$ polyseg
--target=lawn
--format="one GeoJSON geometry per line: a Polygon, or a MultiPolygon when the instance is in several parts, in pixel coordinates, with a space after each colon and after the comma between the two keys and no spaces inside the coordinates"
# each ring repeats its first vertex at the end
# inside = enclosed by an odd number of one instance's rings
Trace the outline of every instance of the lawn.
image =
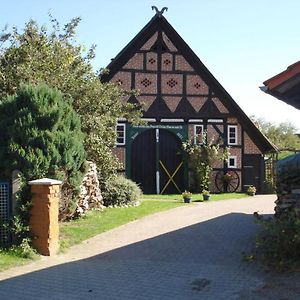
{"type": "Polygon", "coordinates": [[[2,271],[8,268],[28,263],[28,262],[32,261],[32,259],[26,258],[21,257],[20,251],[17,249],[12,250],[12,249],[7,250],[3,249],[0,249],[0,271],[2,271]]]}
{"type": "MultiPolygon", "coordinates": [[[[60,242],[62,251],[73,245],[81,242],[96,235],[109,230],[151,214],[185,205],[194,205],[192,204],[184,204],[182,200],[182,196],[178,194],[179,195],[144,195],[140,205],[136,207],[116,208],[107,208],[101,212],[97,211],[88,212],[85,217],[77,220],[73,220],[69,222],[60,223],[60,242]]],[[[19,250],[0,250],[0,271],[17,265],[21,265],[30,262],[31,259],[22,258],[19,250]]],[[[237,193],[231,194],[211,194],[211,201],[215,201],[248,197],[247,195],[237,193]]],[[[202,194],[193,194],[193,202],[198,202],[202,201],[202,194]]]]}
{"type": "Polygon", "coordinates": [[[69,222],[60,223],[60,231],[61,249],[64,250],[69,247],[82,241],[101,233],[135,220],[139,219],[147,215],[177,207],[183,205],[182,201],[162,201],[158,199],[154,200],[148,200],[144,199],[138,207],[114,208],[106,208],[103,212],[92,211],[87,214],[86,217],[69,222]]]}
{"type": "MultiPolygon", "coordinates": [[[[143,195],[141,205],[136,207],[118,208],[106,208],[103,212],[91,211],[83,218],[69,222],[60,223],[60,233],[61,249],[64,250],[69,247],[82,241],[101,233],[135,220],[154,213],[184,205],[181,194],[179,195],[143,195]]],[[[250,196],[240,193],[228,193],[224,194],[211,194],[211,201],[216,201],[230,199],[246,198],[250,196]]],[[[193,197],[193,202],[198,202],[202,201],[202,194],[195,194],[193,197]]]]}
{"type": "MultiPolygon", "coordinates": [[[[246,194],[242,193],[223,193],[221,194],[211,194],[210,200],[208,201],[216,201],[232,199],[238,199],[250,197],[246,194]]],[[[181,201],[182,199],[182,195],[180,194],[164,195],[160,195],[152,194],[150,195],[143,195],[142,199],[147,200],[163,200],[168,201],[166,200],[181,201]]],[[[203,201],[202,198],[202,194],[193,194],[192,197],[192,201],[195,202],[199,202],[203,201]]]]}

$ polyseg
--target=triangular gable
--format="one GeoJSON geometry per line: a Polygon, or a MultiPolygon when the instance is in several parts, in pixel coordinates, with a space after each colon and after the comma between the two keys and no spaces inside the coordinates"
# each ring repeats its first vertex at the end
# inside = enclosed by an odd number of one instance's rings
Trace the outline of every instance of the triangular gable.
{"type": "Polygon", "coordinates": [[[205,103],[200,110],[200,113],[207,118],[222,118],[223,116],[223,115],[219,110],[211,99],[208,99],[205,103]]]}
{"type": "Polygon", "coordinates": [[[171,112],[169,108],[164,101],[160,98],[156,98],[147,111],[146,111],[144,115],[147,116],[151,116],[152,118],[153,114],[154,114],[159,117],[159,116],[170,115],[171,115],[171,112]]]}
{"type": "Polygon", "coordinates": [[[195,110],[190,103],[186,98],[183,98],[179,103],[175,111],[176,112],[180,114],[185,117],[191,116],[189,117],[194,117],[196,116],[196,112],[195,110]]]}
{"type": "MultiPolygon", "coordinates": [[[[185,42],[175,30],[162,15],[155,15],[148,23],[116,57],[107,67],[110,71],[108,75],[103,75],[101,81],[108,81],[136,54],[137,50],[142,51],[143,55],[147,55],[147,49],[156,48],[160,53],[165,55],[165,50],[171,51],[174,55],[174,59],[172,62],[166,55],[166,71],[169,67],[174,69],[174,64],[176,60],[184,58],[183,69],[186,71],[193,70],[195,74],[190,76],[198,75],[202,82],[199,83],[199,90],[207,91],[209,87],[215,98],[219,99],[219,105],[215,101],[203,106],[198,113],[188,101],[188,95],[181,100],[173,114],[183,113],[190,117],[201,117],[203,107],[210,106],[209,110],[213,110],[217,114],[221,106],[228,109],[228,115],[234,116],[238,118],[239,122],[263,152],[275,150],[273,146],[258,129],[242,110],[229,94],[204,65],[193,51],[185,42]],[[157,43],[158,39],[160,39],[160,44],[157,43]]],[[[161,92],[158,87],[156,99],[145,113],[147,115],[151,115],[151,112],[156,112],[161,109],[160,114],[164,113],[172,117],[172,113],[163,99],[163,93],[167,94],[167,91],[161,92]]],[[[170,78],[164,82],[169,82],[170,87],[170,91],[176,90],[171,93],[179,97],[181,88],[186,91],[186,87],[178,81],[179,75],[175,78],[170,78]]],[[[156,65],[156,56],[147,58],[146,63],[156,65]]],[[[164,74],[158,76],[157,81],[160,77],[164,74]]],[[[181,72],[173,72],[178,74],[181,72]]]]}

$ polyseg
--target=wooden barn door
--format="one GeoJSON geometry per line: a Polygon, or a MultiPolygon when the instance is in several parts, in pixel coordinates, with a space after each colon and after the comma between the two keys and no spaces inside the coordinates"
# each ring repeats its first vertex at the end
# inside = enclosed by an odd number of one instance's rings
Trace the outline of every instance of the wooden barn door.
{"type": "Polygon", "coordinates": [[[243,179],[243,187],[244,191],[246,191],[248,186],[252,185],[256,187],[257,191],[258,192],[262,192],[262,184],[264,180],[264,163],[263,156],[262,158],[261,155],[244,154],[243,179]]]}
{"type": "Polygon", "coordinates": [[[145,194],[151,194],[155,193],[156,189],[156,156],[155,129],[147,130],[138,135],[134,140],[131,150],[131,179],[139,184],[145,194]]]}
{"type": "Polygon", "coordinates": [[[159,163],[160,185],[160,193],[165,194],[177,194],[182,192],[184,184],[183,165],[182,157],[181,152],[181,142],[179,138],[174,134],[166,130],[160,130],[159,141],[159,163]]]}
{"type": "Polygon", "coordinates": [[[181,141],[175,134],[163,129],[150,129],[141,133],[135,138],[131,148],[131,179],[140,185],[145,194],[168,193],[178,193],[182,192],[184,184],[184,180],[182,156],[180,155],[181,145],[181,141]]]}

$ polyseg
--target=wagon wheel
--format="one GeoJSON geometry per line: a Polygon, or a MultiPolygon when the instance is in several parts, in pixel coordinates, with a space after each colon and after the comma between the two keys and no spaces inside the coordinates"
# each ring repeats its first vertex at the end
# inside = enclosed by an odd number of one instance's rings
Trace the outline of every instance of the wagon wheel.
{"type": "Polygon", "coordinates": [[[219,192],[235,192],[238,188],[240,184],[240,179],[238,173],[235,171],[230,171],[232,178],[228,181],[224,181],[224,172],[222,171],[218,171],[215,178],[215,184],[219,192]]]}

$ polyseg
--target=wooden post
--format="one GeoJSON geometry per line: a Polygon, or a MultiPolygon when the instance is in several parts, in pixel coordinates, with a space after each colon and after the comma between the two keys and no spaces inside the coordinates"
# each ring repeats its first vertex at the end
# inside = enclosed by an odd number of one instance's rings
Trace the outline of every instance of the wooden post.
{"type": "Polygon", "coordinates": [[[40,254],[47,256],[55,255],[59,248],[59,233],[58,214],[59,196],[61,181],[45,178],[42,179],[30,181],[32,196],[32,206],[30,220],[30,229],[33,236],[33,245],[40,254]]]}

